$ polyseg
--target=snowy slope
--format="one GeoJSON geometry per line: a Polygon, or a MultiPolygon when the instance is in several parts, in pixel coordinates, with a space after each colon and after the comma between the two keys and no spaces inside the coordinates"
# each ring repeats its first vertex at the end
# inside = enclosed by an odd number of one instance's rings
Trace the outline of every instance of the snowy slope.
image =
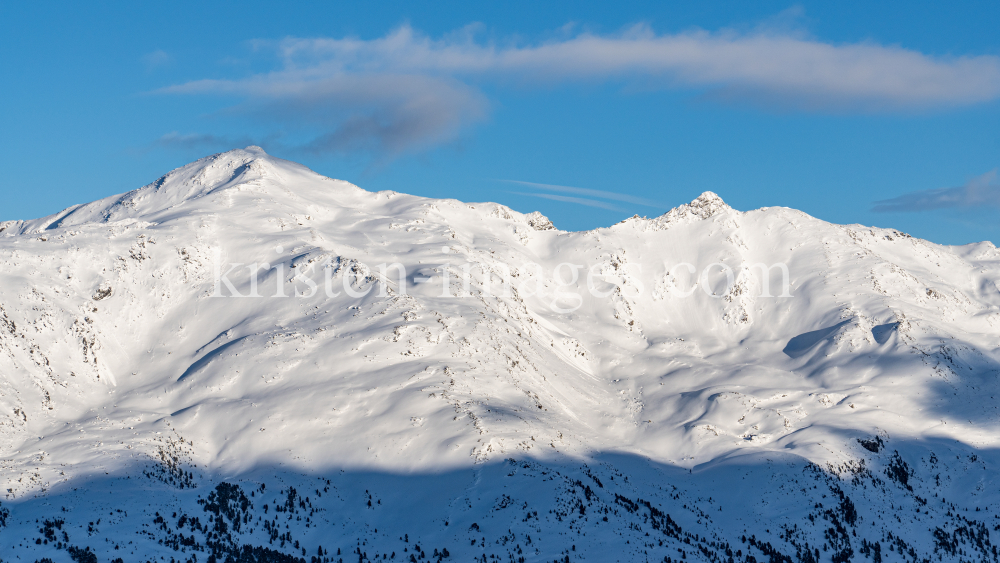
{"type": "Polygon", "coordinates": [[[472,204],[360,189],[249,147],[195,161],[142,188],[33,221],[0,223],[0,486],[0,557],[3,561],[164,560],[372,560],[475,560],[706,561],[995,560],[1000,497],[997,493],[1000,349],[1000,253],[992,244],[942,247],[892,230],[829,224],[785,207],[738,212],[710,192],[657,218],[636,218],[589,232],[562,232],[537,213],[524,215],[494,203],[472,204]],[[756,266],[788,265],[788,294],[783,296],[781,269],[756,266]],[[255,293],[248,264],[258,270],[255,293]]]}

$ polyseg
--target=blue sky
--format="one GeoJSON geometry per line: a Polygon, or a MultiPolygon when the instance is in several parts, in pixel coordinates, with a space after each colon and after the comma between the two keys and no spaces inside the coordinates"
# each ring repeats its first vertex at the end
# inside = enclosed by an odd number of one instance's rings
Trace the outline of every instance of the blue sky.
{"type": "Polygon", "coordinates": [[[5,3],[0,9],[0,165],[0,220],[32,218],[146,184],[172,168],[208,154],[250,144],[371,190],[390,189],[427,196],[498,201],[522,211],[541,210],[561,228],[576,230],[609,225],[633,214],[655,216],[710,189],[740,210],[781,204],[829,221],[891,227],[941,243],[1000,242],[1000,182],[1000,51],[998,3],[860,2],[761,2],[561,2],[197,3],[5,3]]]}

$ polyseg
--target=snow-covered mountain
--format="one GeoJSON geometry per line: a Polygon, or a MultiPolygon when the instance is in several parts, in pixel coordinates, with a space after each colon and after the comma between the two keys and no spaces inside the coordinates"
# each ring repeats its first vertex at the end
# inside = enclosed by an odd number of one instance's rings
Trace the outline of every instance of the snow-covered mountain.
{"type": "Polygon", "coordinates": [[[582,561],[997,561],[1000,538],[1000,253],[991,243],[944,247],[892,230],[829,224],[785,207],[736,212],[711,192],[653,219],[636,217],[594,232],[561,232],[539,213],[521,214],[499,204],[435,200],[391,192],[371,193],[248,147],[198,160],[144,187],[34,221],[0,222],[0,559],[10,561],[582,561]]]}

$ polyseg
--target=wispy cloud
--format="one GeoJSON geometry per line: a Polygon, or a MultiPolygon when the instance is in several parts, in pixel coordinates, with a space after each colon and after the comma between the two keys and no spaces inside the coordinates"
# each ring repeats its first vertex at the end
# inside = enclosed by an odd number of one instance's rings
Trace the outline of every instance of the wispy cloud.
{"type": "Polygon", "coordinates": [[[320,128],[320,133],[297,149],[312,153],[338,153],[367,152],[387,158],[455,140],[463,128],[486,117],[488,106],[486,98],[478,91],[452,78],[402,74],[341,74],[317,76],[314,70],[288,70],[238,81],[202,80],[166,88],[161,92],[173,94],[235,94],[248,99],[236,111],[252,115],[256,119],[311,129],[320,128]]]}
{"type": "Polygon", "coordinates": [[[172,57],[166,52],[160,49],[155,50],[144,55],[142,59],[148,70],[152,70],[154,68],[168,64],[172,61],[172,57]]]}
{"type": "Polygon", "coordinates": [[[993,56],[955,57],[932,57],[915,51],[872,43],[832,44],[802,37],[799,33],[763,28],[746,34],[725,30],[714,33],[703,31],[658,35],[647,25],[637,25],[615,35],[580,34],[573,37],[531,45],[482,43],[475,41],[475,27],[436,41],[405,25],[381,39],[287,39],[277,44],[287,66],[320,75],[336,72],[392,73],[401,72],[457,76],[505,76],[533,82],[659,78],[663,87],[691,87],[721,89],[735,96],[797,105],[801,109],[893,110],[961,105],[996,99],[1000,94],[1000,58],[993,56]]]}
{"type": "Polygon", "coordinates": [[[610,203],[586,198],[582,198],[570,196],[563,196],[559,195],[534,192],[509,192],[518,195],[535,197],[557,201],[571,203],[614,211],[622,212],[625,210],[610,203]]]}
{"type": "Polygon", "coordinates": [[[205,134],[183,134],[176,132],[171,132],[164,135],[155,141],[154,145],[166,148],[181,149],[209,149],[239,147],[262,143],[245,136],[236,137],[205,134]]]}
{"type": "Polygon", "coordinates": [[[912,50],[869,42],[840,44],[822,42],[781,26],[759,27],[747,32],[698,30],[674,34],[657,34],[649,26],[637,25],[616,34],[600,35],[585,32],[536,43],[480,41],[474,25],[435,40],[405,25],[378,39],[338,38],[289,38],[275,42],[257,41],[256,48],[278,54],[283,66],[273,72],[231,80],[200,80],[164,88],[162,93],[232,95],[245,99],[238,109],[254,116],[322,129],[304,149],[319,152],[371,152],[387,156],[420,150],[456,139],[465,128],[488,117],[489,103],[477,86],[487,81],[502,86],[512,82],[522,86],[593,82],[635,83],[648,88],[695,90],[719,100],[811,112],[885,112],[938,110],[1000,99],[1000,58],[993,56],[934,57],[912,50]]]}
{"type": "Polygon", "coordinates": [[[891,199],[877,201],[872,210],[876,212],[913,212],[956,207],[983,207],[1000,208],[1000,184],[997,177],[997,170],[995,169],[971,180],[963,186],[925,190],[908,193],[891,199]]]}
{"type": "Polygon", "coordinates": [[[659,208],[664,208],[663,204],[648,199],[615,192],[559,185],[548,184],[514,180],[500,180],[505,182],[528,186],[544,190],[596,197],[601,199],[631,203],[648,207],[659,208]]]}

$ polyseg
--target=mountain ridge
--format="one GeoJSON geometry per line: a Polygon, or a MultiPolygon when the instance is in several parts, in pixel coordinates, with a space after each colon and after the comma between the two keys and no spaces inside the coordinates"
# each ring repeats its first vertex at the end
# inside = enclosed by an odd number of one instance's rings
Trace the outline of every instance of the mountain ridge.
{"type": "MultiPolygon", "coordinates": [[[[270,164],[278,162],[312,174],[316,173],[296,163],[271,156],[258,146],[249,146],[243,149],[236,149],[208,156],[169,172],[152,183],[134,190],[85,204],[76,204],[51,215],[39,219],[6,221],[0,224],[12,227],[16,224],[23,224],[25,231],[10,230],[7,236],[16,232],[39,231],[62,226],[64,221],[80,211],[85,222],[105,222],[110,221],[115,209],[121,207],[137,209],[140,202],[152,195],[166,200],[167,207],[203,197],[216,191],[246,184],[253,180],[260,180],[268,173],[277,174],[275,167],[270,164]],[[189,191],[185,194],[169,194],[165,197],[157,193],[167,180],[179,180],[189,191]],[[227,181],[220,181],[219,172],[231,174],[227,181]],[[244,178],[247,172],[257,173],[255,178],[244,178]],[[196,185],[200,185],[205,189],[198,191],[196,185]],[[99,220],[93,217],[103,215],[99,220]]],[[[706,191],[689,203],[664,212],[659,218],[673,211],[678,214],[688,212],[704,219],[719,211],[732,209],[714,192],[706,191]]],[[[166,207],[155,208],[151,211],[147,210],[143,214],[157,213],[166,207]]],[[[334,180],[358,189],[355,185],[338,180],[334,180]]],[[[538,213],[543,223],[548,219],[538,213]]],[[[70,225],[81,224],[77,221],[70,221],[70,225]]],[[[525,214],[534,215],[538,211],[525,214]]]]}
{"type": "MultiPolygon", "coordinates": [[[[997,463],[997,409],[987,397],[1000,396],[1000,252],[989,243],[948,248],[886,229],[833,225],[784,207],[738,212],[710,192],[659,216],[577,233],[548,229],[545,218],[495,204],[421,198],[394,192],[369,192],[253,150],[236,150],[197,161],[135,191],[4,228],[0,249],[0,457],[12,552],[62,557],[86,538],[35,544],[36,520],[57,517],[46,504],[63,497],[79,504],[117,486],[139,519],[115,525],[144,538],[136,556],[178,554],[169,545],[182,532],[199,536],[182,554],[222,558],[246,544],[305,559],[258,505],[252,532],[214,531],[228,542],[212,548],[206,530],[153,521],[174,508],[203,513],[196,496],[240,489],[251,499],[297,490],[336,490],[320,525],[283,529],[315,548],[330,537],[352,552],[365,541],[407,548],[395,539],[418,529],[459,557],[585,558],[630,560],[672,557],[746,561],[775,552],[804,561],[853,556],[898,536],[923,557],[952,551],[933,540],[935,527],[963,546],[955,504],[926,505],[935,493],[998,514],[1000,502],[989,490],[997,463]],[[379,516],[377,493],[398,510],[419,510],[405,498],[407,475],[429,489],[416,495],[435,517],[379,516]],[[834,513],[816,509],[824,494],[840,500],[834,513]],[[901,518],[865,528],[850,514],[868,519],[901,518]],[[815,494],[784,486],[805,479],[815,494]]],[[[106,543],[87,543],[109,560],[121,544],[105,533],[106,543]]]]}

